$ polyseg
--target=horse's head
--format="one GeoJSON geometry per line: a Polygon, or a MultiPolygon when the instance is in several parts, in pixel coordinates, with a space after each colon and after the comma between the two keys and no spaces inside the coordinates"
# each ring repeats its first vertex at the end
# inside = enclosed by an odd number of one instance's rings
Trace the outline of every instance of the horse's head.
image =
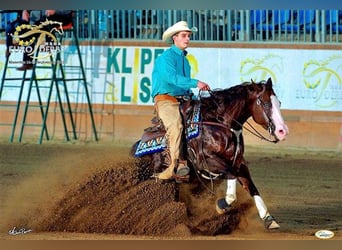
{"type": "Polygon", "coordinates": [[[63,27],[63,23],[61,22],[53,21],[53,23],[52,23],[54,26],[52,30],[50,32],[56,31],[57,32],[61,35],[65,34],[64,33],[63,27]]]}
{"type": "Polygon", "coordinates": [[[272,81],[270,77],[265,83],[259,84],[252,82],[250,86],[250,94],[255,95],[254,101],[252,105],[252,116],[255,122],[259,124],[269,131],[269,133],[276,137],[277,141],[281,141],[284,140],[289,132],[288,128],[283,119],[280,109],[280,103],[274,91],[272,85],[272,81]]]}
{"type": "Polygon", "coordinates": [[[59,33],[61,35],[64,33],[63,28],[63,24],[62,22],[54,21],[46,19],[45,21],[41,22],[40,27],[42,27],[46,26],[50,28],[50,31],[49,31],[52,35],[55,32],[59,33]]]}

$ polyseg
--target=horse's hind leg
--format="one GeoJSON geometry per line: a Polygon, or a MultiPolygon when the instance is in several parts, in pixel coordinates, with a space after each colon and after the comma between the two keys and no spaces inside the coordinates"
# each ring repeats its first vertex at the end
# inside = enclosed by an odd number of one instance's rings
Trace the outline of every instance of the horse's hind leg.
{"type": "Polygon", "coordinates": [[[266,229],[276,229],[280,228],[280,226],[273,216],[271,216],[265,203],[259,193],[256,187],[251,178],[247,165],[243,164],[242,163],[239,170],[238,179],[239,181],[243,187],[253,198],[260,218],[264,221],[264,225],[266,229]]]}

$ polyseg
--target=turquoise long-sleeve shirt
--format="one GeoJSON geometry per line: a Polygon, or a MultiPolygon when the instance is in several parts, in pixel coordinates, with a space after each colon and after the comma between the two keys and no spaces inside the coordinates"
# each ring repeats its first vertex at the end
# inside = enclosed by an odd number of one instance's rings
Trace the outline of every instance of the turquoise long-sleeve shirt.
{"type": "Polygon", "coordinates": [[[168,49],[166,50],[156,59],[152,73],[152,98],[159,94],[168,94],[172,96],[189,95],[191,92],[191,88],[197,87],[198,79],[192,79],[190,74],[191,68],[186,56],[187,51],[183,51],[174,45],[173,45],[168,49]]]}

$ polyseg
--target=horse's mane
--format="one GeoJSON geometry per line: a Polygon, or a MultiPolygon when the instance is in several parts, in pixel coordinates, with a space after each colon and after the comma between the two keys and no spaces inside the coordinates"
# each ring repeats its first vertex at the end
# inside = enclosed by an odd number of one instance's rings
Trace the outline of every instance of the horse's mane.
{"type": "Polygon", "coordinates": [[[221,115],[228,109],[234,110],[243,106],[241,102],[245,102],[248,98],[248,90],[252,88],[252,84],[264,84],[266,81],[262,81],[258,82],[243,82],[240,84],[236,85],[223,89],[215,89],[211,91],[209,96],[201,98],[200,102],[201,102],[202,113],[206,119],[210,120],[215,119],[220,115],[221,115]]]}

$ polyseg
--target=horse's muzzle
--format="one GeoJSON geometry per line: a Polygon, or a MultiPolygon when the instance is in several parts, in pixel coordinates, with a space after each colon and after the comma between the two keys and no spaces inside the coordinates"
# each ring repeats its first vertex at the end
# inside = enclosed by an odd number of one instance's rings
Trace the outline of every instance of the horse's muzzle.
{"type": "Polygon", "coordinates": [[[280,127],[281,128],[276,128],[274,134],[276,138],[280,141],[281,141],[285,140],[287,136],[289,133],[288,127],[285,124],[280,127]]]}

